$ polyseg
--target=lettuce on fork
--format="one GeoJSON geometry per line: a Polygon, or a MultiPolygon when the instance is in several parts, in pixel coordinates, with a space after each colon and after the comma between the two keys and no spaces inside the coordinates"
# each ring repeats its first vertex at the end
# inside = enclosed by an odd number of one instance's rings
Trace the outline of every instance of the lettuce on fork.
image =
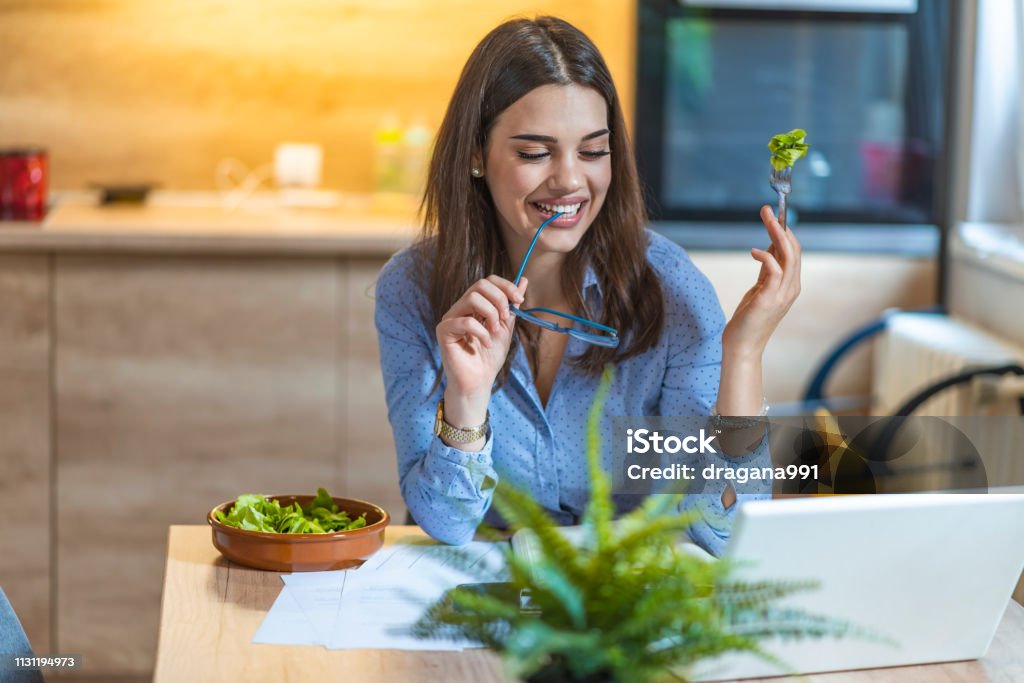
{"type": "Polygon", "coordinates": [[[772,154],[771,159],[772,167],[778,172],[794,165],[796,160],[806,155],[809,145],[804,142],[807,134],[804,129],[794,129],[787,133],[776,135],[769,141],[768,148],[772,154]]]}

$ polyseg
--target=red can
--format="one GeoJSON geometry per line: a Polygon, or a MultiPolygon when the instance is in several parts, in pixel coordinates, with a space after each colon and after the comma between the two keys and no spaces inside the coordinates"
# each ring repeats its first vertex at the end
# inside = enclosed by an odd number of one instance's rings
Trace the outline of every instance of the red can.
{"type": "Polygon", "coordinates": [[[39,148],[14,148],[0,150],[0,220],[17,220],[40,221],[45,217],[47,200],[47,180],[48,172],[46,150],[39,148]]]}

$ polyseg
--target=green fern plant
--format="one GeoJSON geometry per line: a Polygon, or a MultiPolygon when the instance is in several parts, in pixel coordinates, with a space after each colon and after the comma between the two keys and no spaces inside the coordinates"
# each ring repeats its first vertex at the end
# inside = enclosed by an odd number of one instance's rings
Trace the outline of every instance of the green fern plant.
{"type": "Polygon", "coordinates": [[[611,370],[606,370],[588,420],[587,444],[592,493],[583,521],[585,542],[576,548],[559,532],[556,524],[528,494],[510,487],[500,487],[493,503],[514,530],[529,529],[535,535],[539,558],[531,563],[507,550],[506,557],[511,588],[505,596],[457,589],[429,608],[416,625],[415,632],[424,638],[457,637],[472,639],[501,654],[511,674],[530,682],[641,683],[665,679],[686,680],[683,672],[696,661],[728,652],[745,651],[775,661],[758,643],[765,637],[797,638],[848,635],[852,630],[848,624],[774,604],[792,593],[814,588],[817,582],[799,581],[746,582],[733,578],[735,566],[727,561],[708,561],[678,549],[678,540],[693,518],[678,512],[682,495],[655,495],[615,523],[610,478],[601,468],[599,427],[602,408],[611,383],[611,370]],[[529,595],[533,609],[521,610],[521,595],[529,595]]]}

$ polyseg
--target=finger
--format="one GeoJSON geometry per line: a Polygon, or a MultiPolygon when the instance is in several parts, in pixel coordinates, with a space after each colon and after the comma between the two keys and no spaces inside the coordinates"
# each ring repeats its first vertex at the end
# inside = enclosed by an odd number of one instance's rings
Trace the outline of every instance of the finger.
{"type": "Polygon", "coordinates": [[[464,316],[444,320],[438,325],[437,330],[438,341],[442,344],[454,341],[458,341],[470,338],[475,339],[486,348],[490,348],[493,344],[492,336],[478,320],[469,316],[464,316]]]}
{"type": "Polygon", "coordinates": [[[793,278],[793,273],[799,273],[799,259],[793,247],[793,242],[788,238],[793,232],[783,228],[776,218],[772,209],[769,205],[763,205],[761,212],[761,217],[768,232],[772,242],[768,252],[773,255],[783,268],[785,281],[788,286],[793,278]]]}
{"type": "Polygon", "coordinates": [[[789,244],[792,257],[799,259],[802,253],[802,248],[798,238],[793,230],[783,229],[782,234],[784,241],[789,244]]]}
{"type": "MultiPolygon", "coordinates": [[[[783,230],[783,239],[789,246],[789,252],[783,265],[784,273],[784,286],[791,292],[794,299],[798,296],[801,288],[801,278],[802,248],[796,234],[791,230],[783,230]]],[[[768,251],[778,258],[774,245],[768,251]]]]}
{"type": "MultiPolygon", "coordinates": [[[[479,291],[473,289],[466,293],[445,315],[441,320],[471,317],[484,321],[491,330],[496,332],[503,318],[500,311],[491,300],[486,297],[479,291]]],[[[506,301],[502,306],[508,306],[506,301]]]]}
{"type": "Polygon", "coordinates": [[[473,291],[467,297],[467,302],[472,308],[472,316],[485,323],[492,333],[498,332],[501,326],[510,316],[508,309],[508,302],[499,296],[499,302],[495,303],[493,299],[493,293],[489,296],[479,291],[473,291]]]}
{"type": "Polygon", "coordinates": [[[784,229],[777,219],[772,208],[768,205],[764,205],[761,210],[761,218],[768,232],[776,254],[782,258],[779,259],[781,264],[787,263],[793,255],[792,243],[787,237],[787,233],[791,233],[791,231],[784,229]]]}
{"type": "MultiPolygon", "coordinates": [[[[499,289],[507,300],[517,304],[522,302],[523,295],[519,288],[512,282],[506,279],[496,275],[491,275],[485,280],[499,289]]],[[[526,279],[522,278],[521,283],[526,279]]]]}
{"type": "Polygon", "coordinates": [[[802,256],[802,250],[798,240],[792,231],[788,231],[787,237],[791,243],[793,252],[792,260],[788,267],[789,272],[788,285],[793,292],[794,299],[799,295],[801,288],[802,256]]]}
{"type": "MultiPolygon", "coordinates": [[[[495,315],[498,320],[507,320],[510,316],[508,298],[502,289],[492,282],[486,279],[481,279],[474,283],[460,299],[456,301],[442,319],[473,315],[486,318],[490,321],[492,317],[486,307],[480,308],[481,299],[486,300],[489,307],[494,309],[495,315]]],[[[489,322],[493,328],[493,322],[489,322]]],[[[513,285],[512,290],[516,290],[513,285]]]]}
{"type": "Polygon", "coordinates": [[[799,257],[802,253],[802,247],[794,231],[788,230],[786,232],[786,236],[793,248],[794,253],[799,257]]]}
{"type": "Polygon", "coordinates": [[[751,253],[752,257],[762,264],[762,271],[764,275],[763,285],[767,288],[775,290],[780,288],[782,284],[784,274],[781,266],[774,256],[767,251],[755,248],[752,248],[751,253]]]}
{"type": "Polygon", "coordinates": [[[507,321],[510,316],[509,305],[514,302],[518,303],[520,298],[517,289],[512,283],[497,276],[491,276],[475,283],[472,288],[485,296],[498,311],[502,321],[507,321]]]}

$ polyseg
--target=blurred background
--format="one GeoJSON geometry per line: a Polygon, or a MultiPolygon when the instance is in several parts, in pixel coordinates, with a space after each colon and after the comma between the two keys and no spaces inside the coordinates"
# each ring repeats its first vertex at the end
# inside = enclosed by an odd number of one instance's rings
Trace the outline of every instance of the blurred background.
{"type": "MultiPolygon", "coordinates": [[[[341,0],[301,0],[295,3],[248,3],[190,0],[170,3],[87,0],[83,2],[3,2],[0,28],[6,55],[2,68],[3,106],[0,121],[4,145],[38,142],[50,149],[53,188],[84,188],[88,183],[148,180],[176,190],[213,190],[215,167],[222,158],[233,157],[254,168],[268,161],[278,142],[313,142],[323,147],[323,185],[348,192],[373,192],[374,143],[421,125],[431,134],[443,116],[451,90],[471,49],[496,23],[525,9],[520,2],[447,2],[437,5],[399,0],[372,3],[341,0]]],[[[634,22],[631,4],[552,2],[536,9],[570,18],[599,42],[630,102],[632,33],[623,27],[634,22]]]]}
{"type": "MultiPolygon", "coordinates": [[[[156,648],[167,526],[202,523],[208,509],[243,492],[312,493],[317,487],[382,504],[400,523],[404,516],[378,364],[372,293],[377,272],[390,255],[410,242],[432,142],[465,59],[484,34],[509,16],[561,15],[588,34],[603,52],[622,96],[648,196],[651,227],[683,245],[714,284],[728,315],[757,275],[749,250],[766,242],[757,207],[775,200],[768,183],[768,138],[796,127],[806,128],[812,153],[797,165],[789,219],[805,247],[803,293],[766,352],[766,384],[774,415],[801,414],[825,403],[837,412],[891,415],[936,382],[970,368],[1020,365],[1024,343],[1024,224],[1020,87],[1024,18],[1021,0],[585,0],[572,2],[299,0],[288,2],[105,0],[0,0],[0,488],[9,516],[0,533],[0,583],[23,621],[37,653],[81,653],[86,666],[68,679],[148,681],[156,648]]],[[[1021,386],[1009,374],[962,382],[916,408],[916,415],[1016,415],[1021,386]]]]}

